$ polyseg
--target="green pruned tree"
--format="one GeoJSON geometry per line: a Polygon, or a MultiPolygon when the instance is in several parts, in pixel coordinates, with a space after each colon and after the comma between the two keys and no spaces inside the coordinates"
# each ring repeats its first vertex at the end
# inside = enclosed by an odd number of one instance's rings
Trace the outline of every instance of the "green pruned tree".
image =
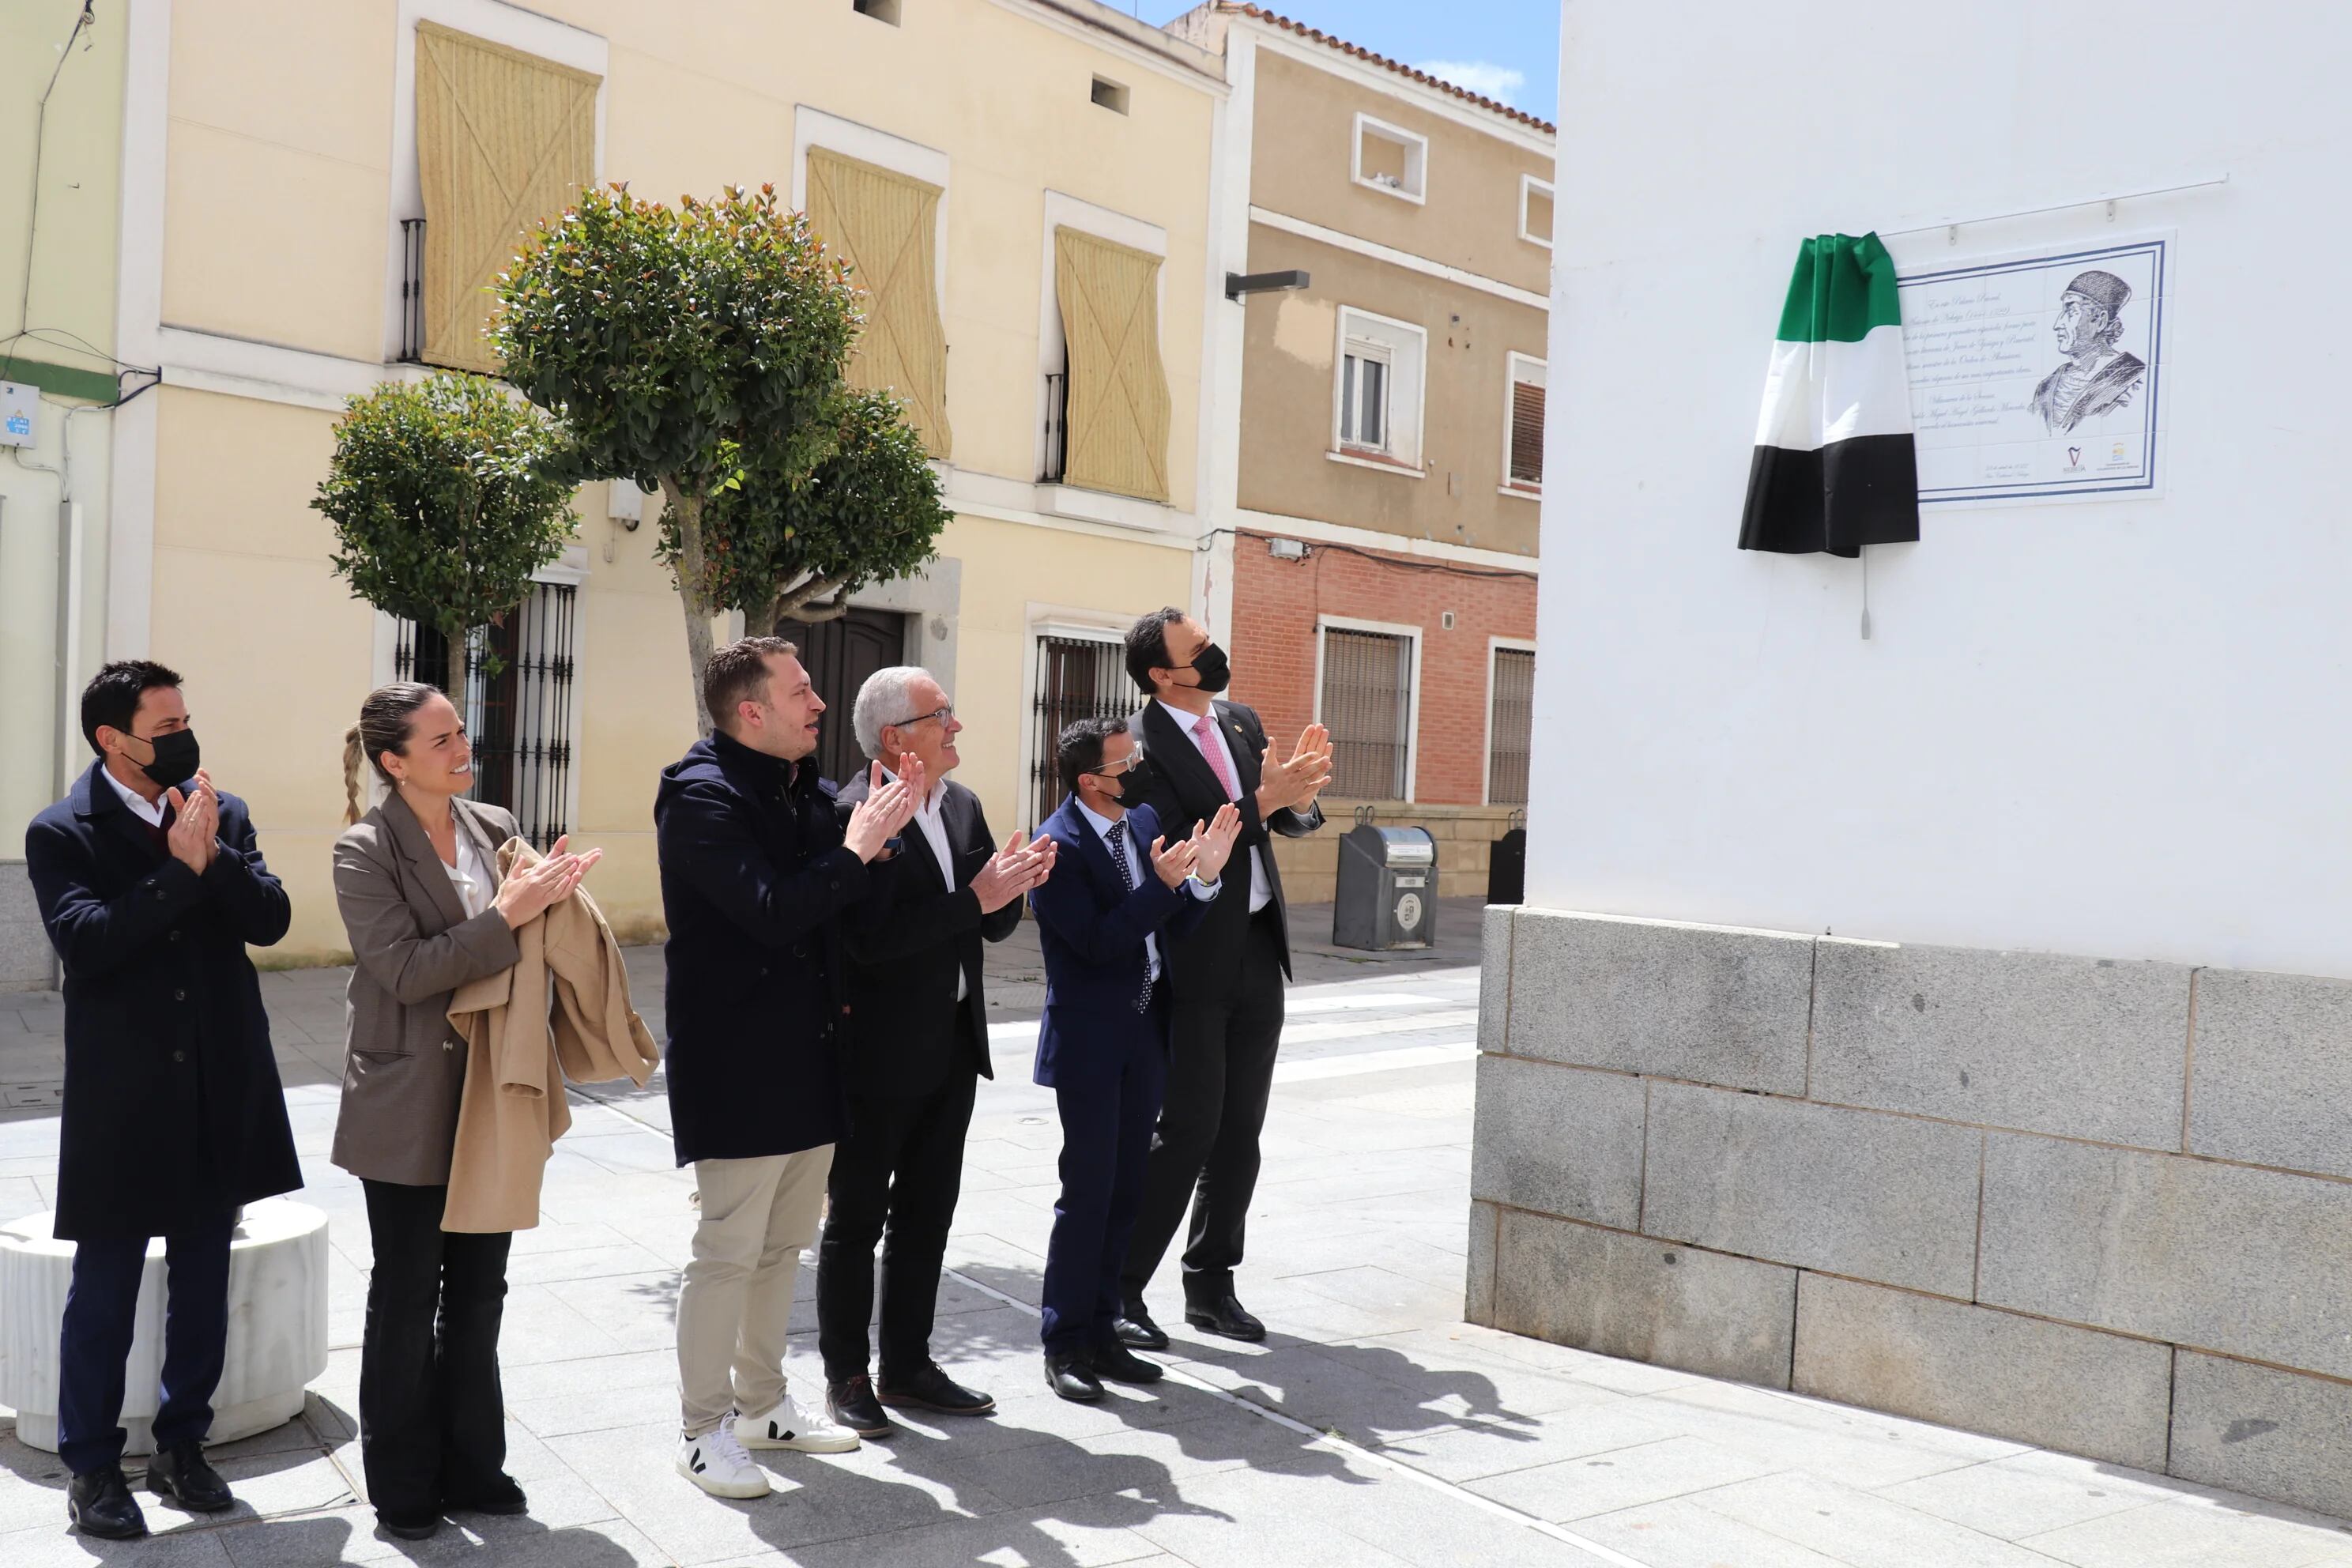
{"type": "Polygon", "coordinates": [[[711,498],[704,521],[715,546],[707,557],[711,601],[744,612],[749,627],[764,634],[787,616],[814,623],[845,615],[849,596],[869,583],[909,574],[934,558],[936,540],[951,516],[919,436],[905,419],[900,403],[887,392],[845,393],[834,405],[832,451],[798,484],[755,468],[711,498]]]}
{"type": "Polygon", "coordinates": [[[335,427],[335,451],[311,507],[330,518],[337,537],[331,563],[356,596],[388,613],[436,628],[449,644],[451,700],[464,707],[465,648],[475,629],[499,622],[528,595],[532,574],[559,556],[576,522],[569,505],[573,480],[562,430],[551,417],[483,377],[443,372],[416,383],[388,383],[351,399],[335,427]]]}
{"type": "Polygon", "coordinates": [[[715,201],[683,200],[676,209],[638,199],[618,185],[584,193],[577,207],[539,226],[521,256],[499,279],[492,341],[515,387],[562,420],[587,477],[629,479],[665,496],[659,544],[675,574],[686,619],[692,684],[702,733],[711,727],[700,703],[701,679],[712,648],[711,618],[731,605],[718,595],[731,574],[712,565],[735,551],[727,529],[740,513],[712,506],[719,494],[803,482],[835,443],[844,365],[860,321],[844,266],[828,258],[802,215],[782,208],[771,184],[755,193],[731,186],[715,201]]]}

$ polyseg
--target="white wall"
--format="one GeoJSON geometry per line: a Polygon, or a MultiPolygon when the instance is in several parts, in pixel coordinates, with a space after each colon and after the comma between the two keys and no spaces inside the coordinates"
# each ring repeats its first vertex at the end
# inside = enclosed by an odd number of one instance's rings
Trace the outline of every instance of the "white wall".
{"type": "Polygon", "coordinates": [[[1549,423],[1534,764],[1545,802],[1531,828],[1528,895],[1538,905],[1911,941],[2149,957],[2352,975],[2352,517],[2343,303],[2352,219],[2342,199],[2352,124],[2335,69],[2352,44],[2347,12],[2305,5],[2000,0],[1966,7],[1569,4],[1565,5],[1549,423]],[[1889,241],[1902,265],[2170,228],[2178,235],[2165,335],[2168,474],[2162,500],[1927,510],[1922,542],[1869,552],[1874,640],[1859,639],[1860,576],[1853,563],[1743,553],[1734,547],[1767,353],[1798,239],[2170,184],[2227,171],[2226,187],[2081,211],[1889,241]]]}

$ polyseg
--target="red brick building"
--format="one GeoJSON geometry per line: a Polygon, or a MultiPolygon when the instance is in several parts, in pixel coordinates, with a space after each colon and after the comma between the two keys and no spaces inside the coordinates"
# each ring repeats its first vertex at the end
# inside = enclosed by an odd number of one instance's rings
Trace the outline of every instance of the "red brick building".
{"type": "Polygon", "coordinates": [[[1334,798],[1458,805],[1523,804],[1526,797],[1527,708],[1534,644],[1537,580],[1533,571],[1473,564],[1307,540],[1304,559],[1283,559],[1271,549],[1283,535],[1244,531],[1234,545],[1230,630],[1223,629],[1236,667],[1235,694],[1257,709],[1277,747],[1287,747],[1304,726],[1320,718],[1340,737],[1334,798]]]}

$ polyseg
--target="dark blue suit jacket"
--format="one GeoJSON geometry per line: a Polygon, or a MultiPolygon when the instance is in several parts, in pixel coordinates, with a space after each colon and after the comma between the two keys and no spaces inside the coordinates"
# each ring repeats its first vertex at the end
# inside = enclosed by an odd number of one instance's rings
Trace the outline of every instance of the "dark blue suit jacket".
{"type": "Polygon", "coordinates": [[[1032,890],[1029,900],[1038,921],[1047,983],[1034,1079],[1042,1086],[1060,1087],[1114,1080],[1138,1046],[1165,1047],[1165,1012],[1135,1009],[1146,975],[1145,935],[1157,932],[1163,944],[1197,926],[1210,905],[1163,884],[1150,868],[1150,846],[1161,830],[1150,806],[1137,806],[1126,815],[1133,859],[1141,885],[1129,891],[1107,847],[1071,796],[1039,829],[1058,846],[1055,867],[1045,883],[1032,890]]]}

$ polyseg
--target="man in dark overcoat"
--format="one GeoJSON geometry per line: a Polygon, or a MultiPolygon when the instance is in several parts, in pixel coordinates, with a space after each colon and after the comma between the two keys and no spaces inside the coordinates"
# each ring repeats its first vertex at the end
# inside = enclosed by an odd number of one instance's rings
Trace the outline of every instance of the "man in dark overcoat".
{"type": "Polygon", "coordinates": [[[68,1516],[85,1533],[119,1540],[145,1531],[120,1464],[127,1436],[119,1425],[139,1293],[150,1239],[165,1238],[169,1285],[161,1394],[147,1481],[157,1493],[199,1512],[231,1508],[231,1493],[201,1452],[226,1352],[229,1246],[241,1205],[302,1186],[257,974],[246,948],[277,943],[289,926],[289,898],[265,864],[244,802],[216,790],[204,769],[178,674],[149,660],[122,660],[103,667],[81,696],[81,726],[99,760],[28,826],[25,859],[44,925],[62,962],[66,1059],[55,1236],[78,1244],[61,1333],[58,1453],[72,1473],[68,1516]]]}
{"type": "Polygon", "coordinates": [[[847,1107],[837,1058],[845,997],[840,983],[843,917],[868,899],[887,897],[894,873],[868,868],[908,820],[926,784],[913,758],[844,817],[814,760],[824,704],[790,641],[752,636],[715,651],[706,669],[702,695],[715,731],[661,773],[654,814],[666,921],[666,1076],[677,1163],[695,1167],[699,1214],[676,1310],[683,1419],[675,1468],[708,1494],[736,1500],[767,1496],[771,1484],[747,1449],[838,1452],[858,1447],[858,1435],[787,1393],[784,1363],[799,1254],[815,1237],[835,1142],[847,1129],[847,1107]]]}

